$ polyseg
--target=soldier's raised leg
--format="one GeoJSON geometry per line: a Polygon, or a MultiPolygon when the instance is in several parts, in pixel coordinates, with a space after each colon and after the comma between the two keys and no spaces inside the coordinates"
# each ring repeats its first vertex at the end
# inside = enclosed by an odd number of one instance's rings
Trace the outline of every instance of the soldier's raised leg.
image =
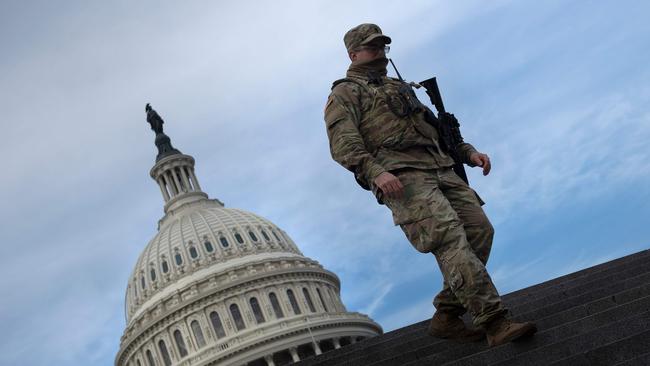
{"type": "MultiPolygon", "coordinates": [[[[483,264],[474,253],[467,240],[465,230],[459,217],[439,187],[439,180],[435,171],[407,170],[396,173],[404,188],[404,196],[400,199],[384,198],[385,203],[392,209],[395,223],[400,225],[410,242],[418,251],[435,255],[444,278],[460,303],[461,309],[468,309],[473,316],[475,324],[480,325],[505,312],[501,304],[500,298],[483,264]]],[[[435,334],[444,338],[473,339],[482,337],[481,333],[466,328],[463,322],[454,314],[443,314],[442,329],[435,334]]]]}
{"type": "MultiPolygon", "coordinates": [[[[450,169],[443,169],[437,171],[439,187],[458,215],[465,231],[467,239],[473,252],[482,263],[486,265],[490,254],[494,233],[494,229],[484,212],[473,190],[450,169]]],[[[438,312],[449,313],[458,316],[463,315],[466,311],[454,294],[446,280],[443,283],[443,287],[439,294],[434,298],[433,303],[438,312]]]]}
{"type": "MultiPolygon", "coordinates": [[[[489,344],[496,345],[504,343],[528,334],[532,334],[536,329],[533,323],[513,323],[504,317],[506,312],[502,305],[500,297],[484,265],[474,252],[468,242],[465,230],[459,216],[441,190],[441,174],[437,171],[406,170],[396,173],[404,188],[404,196],[399,199],[386,198],[385,202],[392,210],[395,223],[400,225],[412,245],[420,252],[432,252],[436,258],[444,278],[453,293],[463,307],[469,311],[472,316],[474,324],[486,330],[489,344]]],[[[447,338],[465,339],[476,335],[475,331],[466,328],[461,319],[449,313],[444,317],[438,319],[438,324],[442,326],[438,335],[447,338]]]]}

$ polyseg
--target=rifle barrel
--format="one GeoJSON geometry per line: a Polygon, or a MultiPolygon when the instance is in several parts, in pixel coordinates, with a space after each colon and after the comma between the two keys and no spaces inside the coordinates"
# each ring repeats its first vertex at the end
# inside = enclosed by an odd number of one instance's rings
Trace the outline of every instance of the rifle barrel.
{"type": "Polygon", "coordinates": [[[435,106],[439,113],[445,113],[444,103],[443,103],[439,88],[437,82],[436,77],[431,78],[420,82],[419,84],[425,87],[427,95],[429,96],[433,105],[435,106]]]}
{"type": "Polygon", "coordinates": [[[395,71],[400,81],[404,81],[392,60],[392,59],[388,58],[390,59],[388,59],[395,71]]]}

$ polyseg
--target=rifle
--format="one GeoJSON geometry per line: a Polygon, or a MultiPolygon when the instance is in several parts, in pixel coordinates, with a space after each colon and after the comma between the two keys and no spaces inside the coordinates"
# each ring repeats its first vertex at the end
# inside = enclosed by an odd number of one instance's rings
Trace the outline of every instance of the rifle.
{"type": "Polygon", "coordinates": [[[460,130],[460,126],[459,122],[453,114],[446,112],[437,82],[436,76],[418,83],[423,86],[432,103],[438,112],[438,117],[433,116],[432,112],[428,116],[428,120],[436,126],[444,149],[453,159],[455,163],[453,169],[459,177],[469,184],[467,176],[462,162],[458,154],[457,148],[458,144],[464,142],[460,130]]]}
{"type": "MultiPolygon", "coordinates": [[[[450,155],[454,161],[453,170],[463,181],[469,185],[468,178],[457,150],[458,144],[463,143],[463,138],[460,131],[460,126],[459,122],[454,115],[446,111],[444,105],[437,82],[435,77],[423,81],[419,83],[412,82],[408,83],[402,78],[393,61],[389,60],[399,79],[407,85],[410,92],[408,94],[417,100],[413,87],[417,88],[424,87],[427,94],[438,112],[437,118],[429,108],[424,108],[425,114],[425,120],[433,126],[438,132],[442,149],[450,155]]],[[[475,193],[480,204],[483,205],[484,201],[475,193]]]]}

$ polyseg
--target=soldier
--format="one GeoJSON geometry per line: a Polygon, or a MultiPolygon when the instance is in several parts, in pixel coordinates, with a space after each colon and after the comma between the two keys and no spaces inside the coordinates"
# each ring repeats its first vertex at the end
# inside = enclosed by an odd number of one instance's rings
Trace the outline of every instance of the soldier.
{"type": "MultiPolygon", "coordinates": [[[[351,63],[345,79],[335,81],[325,107],[325,121],[333,159],[352,172],[362,188],[373,191],[379,202],[391,208],[395,225],[399,225],[412,245],[420,252],[434,254],[444,278],[443,289],[434,299],[435,311],[427,331],[433,336],[463,341],[483,339],[486,335],[491,347],[534,333],[537,327],[532,323],[514,323],[505,317],[507,310],[502,306],[501,299],[485,267],[490,252],[494,230],[482,209],[475,192],[452,171],[453,160],[441,147],[436,129],[425,120],[425,106],[417,101],[415,106],[409,104],[402,87],[403,82],[386,76],[388,60],[385,55],[392,40],[375,24],[361,24],[345,33],[344,40],[351,63]],[[468,328],[460,317],[468,310],[477,328],[468,328]]],[[[490,158],[465,142],[456,147],[463,162],[472,167],[481,167],[485,176],[491,171],[490,158]]]]}

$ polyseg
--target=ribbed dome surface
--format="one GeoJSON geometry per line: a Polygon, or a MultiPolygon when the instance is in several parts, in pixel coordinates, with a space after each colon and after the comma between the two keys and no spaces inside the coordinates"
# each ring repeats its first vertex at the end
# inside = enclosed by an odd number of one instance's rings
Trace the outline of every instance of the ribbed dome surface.
{"type": "Polygon", "coordinates": [[[126,298],[126,307],[127,321],[149,299],[185,277],[189,276],[202,269],[242,257],[264,253],[283,253],[303,256],[294,242],[279,228],[270,221],[252,213],[238,209],[225,208],[217,201],[205,199],[185,207],[176,214],[165,218],[158,233],[148,244],[140,256],[130,278],[126,298]]]}

